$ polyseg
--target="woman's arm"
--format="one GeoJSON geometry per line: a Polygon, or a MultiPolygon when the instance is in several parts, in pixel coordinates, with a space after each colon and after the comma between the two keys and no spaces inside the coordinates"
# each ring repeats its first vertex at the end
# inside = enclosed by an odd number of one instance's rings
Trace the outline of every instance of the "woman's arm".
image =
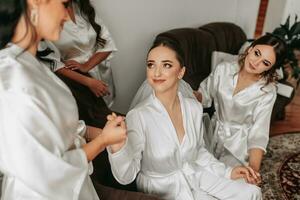
{"type": "Polygon", "coordinates": [[[141,117],[134,109],[127,114],[126,119],[128,130],[128,134],[127,141],[123,144],[118,147],[112,145],[107,148],[112,171],[114,176],[119,183],[124,184],[128,184],[132,182],[136,177],[140,170],[141,166],[142,153],[144,149],[144,145],[145,141],[142,125],[141,117]]]}
{"type": "Polygon", "coordinates": [[[90,58],[84,65],[83,69],[84,71],[82,72],[87,72],[106,59],[111,53],[111,51],[107,52],[98,52],[96,53],[92,56],[90,58]]]}
{"type": "Polygon", "coordinates": [[[249,131],[249,132],[247,140],[247,148],[249,156],[249,166],[253,168],[254,170],[259,171],[263,155],[266,151],[266,149],[269,139],[269,134],[271,115],[273,106],[276,99],[276,92],[274,87],[274,91],[269,91],[269,92],[264,98],[260,99],[258,104],[254,110],[253,115],[253,124],[249,131]]]}
{"type": "Polygon", "coordinates": [[[264,152],[262,149],[256,148],[254,148],[249,150],[249,166],[256,171],[259,172],[264,152]]]}
{"type": "Polygon", "coordinates": [[[75,71],[73,71],[69,69],[65,68],[62,68],[58,70],[57,69],[56,73],[60,74],[77,82],[88,87],[89,87],[90,83],[90,82],[92,78],[89,77],[81,74],[75,71]]]}
{"type": "Polygon", "coordinates": [[[80,63],[74,60],[69,60],[65,61],[65,68],[72,70],[79,70],[82,72],[86,73],[97,65],[103,61],[110,55],[111,51],[107,52],[97,52],[89,58],[89,60],[84,63],[80,63]]]}
{"type": "Polygon", "coordinates": [[[216,84],[219,80],[219,75],[225,67],[230,67],[228,66],[223,66],[225,65],[224,63],[220,63],[215,69],[215,70],[210,73],[208,77],[201,82],[199,87],[197,91],[194,91],[194,94],[198,101],[202,103],[203,107],[207,108],[211,106],[213,99],[214,95],[216,92],[217,88],[217,84],[216,84]]]}
{"type": "Polygon", "coordinates": [[[79,83],[88,87],[97,97],[104,96],[108,94],[109,94],[108,88],[107,84],[100,80],[97,80],[93,78],[83,75],[75,71],[65,68],[60,68],[62,69],[57,70],[57,74],[58,73],[75,81],[79,83]]]}

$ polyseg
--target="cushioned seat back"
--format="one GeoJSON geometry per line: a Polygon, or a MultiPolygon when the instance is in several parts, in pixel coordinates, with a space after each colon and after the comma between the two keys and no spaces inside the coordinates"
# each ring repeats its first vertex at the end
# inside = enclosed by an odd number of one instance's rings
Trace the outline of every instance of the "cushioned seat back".
{"type": "Polygon", "coordinates": [[[240,48],[246,40],[247,39],[245,34],[242,29],[238,26],[232,23],[222,22],[217,22],[215,23],[210,23],[203,26],[199,27],[200,30],[204,30],[212,34],[214,38],[216,45],[218,51],[220,51],[233,54],[237,54],[240,48]]]}

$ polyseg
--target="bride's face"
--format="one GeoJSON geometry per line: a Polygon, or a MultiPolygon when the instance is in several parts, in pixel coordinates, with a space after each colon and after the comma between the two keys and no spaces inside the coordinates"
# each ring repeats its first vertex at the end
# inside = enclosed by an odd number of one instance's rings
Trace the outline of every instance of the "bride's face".
{"type": "Polygon", "coordinates": [[[184,76],[185,68],[181,66],[176,56],[176,52],[173,50],[165,46],[159,46],[154,48],[149,52],[147,60],[147,79],[150,85],[151,85],[155,92],[160,92],[160,93],[168,91],[177,88],[178,81],[184,76]]]}

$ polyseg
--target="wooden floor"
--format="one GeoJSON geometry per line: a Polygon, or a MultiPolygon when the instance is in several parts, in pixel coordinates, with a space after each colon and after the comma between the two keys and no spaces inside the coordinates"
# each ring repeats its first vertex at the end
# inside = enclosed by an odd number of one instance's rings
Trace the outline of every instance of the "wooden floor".
{"type": "Polygon", "coordinates": [[[300,88],[299,86],[294,97],[291,103],[287,106],[286,105],[286,110],[285,119],[281,121],[277,121],[272,123],[271,126],[270,134],[271,136],[278,135],[283,133],[300,132],[300,88]]]}

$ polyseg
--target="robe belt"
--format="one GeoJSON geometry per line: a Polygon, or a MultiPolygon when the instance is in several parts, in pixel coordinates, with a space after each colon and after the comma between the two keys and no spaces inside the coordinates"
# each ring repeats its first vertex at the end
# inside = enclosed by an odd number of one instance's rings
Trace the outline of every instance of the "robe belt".
{"type": "MultiPolygon", "coordinates": [[[[250,126],[247,124],[242,124],[244,125],[230,123],[226,122],[222,122],[221,120],[216,119],[216,128],[218,136],[225,137],[225,138],[230,137],[237,132],[233,132],[231,131],[233,130],[242,130],[246,129],[250,126]]],[[[236,131],[238,132],[240,131],[236,131]]]]}
{"type": "Polygon", "coordinates": [[[223,146],[240,161],[245,164],[247,164],[246,160],[247,156],[247,141],[248,133],[247,135],[248,130],[247,130],[250,126],[247,124],[239,125],[241,124],[235,124],[224,122],[220,121],[222,120],[215,119],[215,128],[213,140],[215,141],[214,147],[216,154],[217,158],[223,150],[219,147],[223,146]]]}
{"type": "Polygon", "coordinates": [[[144,176],[146,176],[152,178],[163,178],[175,175],[179,173],[186,175],[190,175],[194,173],[195,173],[195,171],[193,167],[188,163],[187,162],[182,164],[182,168],[178,169],[174,169],[173,171],[167,172],[156,172],[144,170],[140,170],[142,171],[140,173],[144,176]]]}

